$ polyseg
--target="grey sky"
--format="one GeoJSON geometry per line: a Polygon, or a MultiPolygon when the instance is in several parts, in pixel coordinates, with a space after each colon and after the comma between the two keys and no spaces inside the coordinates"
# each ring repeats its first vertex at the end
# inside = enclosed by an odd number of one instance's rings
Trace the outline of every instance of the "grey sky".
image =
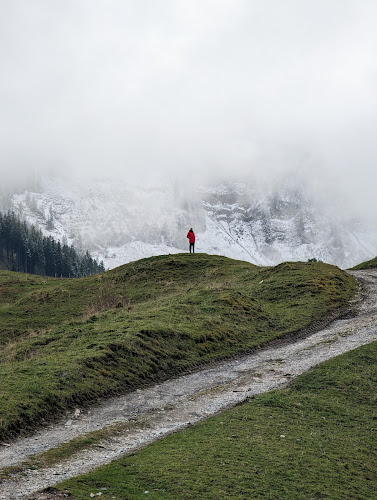
{"type": "Polygon", "coordinates": [[[0,0],[0,166],[2,177],[33,170],[69,172],[139,175],[188,173],[195,183],[195,174],[220,175],[249,172],[264,177],[299,169],[316,182],[337,185],[344,196],[357,199],[360,207],[373,208],[376,179],[377,128],[377,1],[362,0],[0,0]]]}

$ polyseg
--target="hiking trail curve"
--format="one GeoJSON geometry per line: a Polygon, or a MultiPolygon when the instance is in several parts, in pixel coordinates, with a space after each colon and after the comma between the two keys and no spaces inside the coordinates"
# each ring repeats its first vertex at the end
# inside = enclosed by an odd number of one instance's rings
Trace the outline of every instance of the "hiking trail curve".
{"type": "Polygon", "coordinates": [[[85,473],[161,438],[253,397],[258,394],[286,386],[293,379],[320,363],[365,344],[377,340],[377,269],[349,272],[361,282],[359,297],[353,306],[351,314],[334,321],[326,328],[301,338],[284,340],[279,343],[233,359],[217,363],[209,367],[118,397],[108,399],[95,406],[83,410],[75,408],[61,422],[50,425],[27,437],[20,438],[11,443],[0,445],[0,470],[27,461],[29,457],[49,450],[80,436],[106,428],[110,431],[103,441],[73,455],[69,458],[48,468],[27,469],[3,481],[0,485],[0,498],[5,500],[21,498],[42,499],[65,498],[57,493],[44,493],[40,491],[65,479],[85,473]]]}

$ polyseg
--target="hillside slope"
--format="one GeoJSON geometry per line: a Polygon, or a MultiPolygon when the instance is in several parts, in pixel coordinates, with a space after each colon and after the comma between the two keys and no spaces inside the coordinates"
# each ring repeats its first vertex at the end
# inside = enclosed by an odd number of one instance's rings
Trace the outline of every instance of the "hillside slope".
{"type": "Polygon", "coordinates": [[[377,257],[365,262],[363,262],[353,267],[352,269],[355,270],[372,269],[377,267],[377,257]]]}
{"type": "Polygon", "coordinates": [[[217,256],[180,254],[145,259],[93,277],[78,279],[49,279],[0,271],[0,373],[2,404],[0,411],[0,439],[20,432],[45,419],[51,419],[76,403],[90,402],[110,394],[120,392],[166,378],[199,365],[247,351],[267,341],[297,331],[347,305],[356,288],[354,279],[336,267],[320,263],[284,263],[275,267],[259,268],[251,264],[217,256]]]}

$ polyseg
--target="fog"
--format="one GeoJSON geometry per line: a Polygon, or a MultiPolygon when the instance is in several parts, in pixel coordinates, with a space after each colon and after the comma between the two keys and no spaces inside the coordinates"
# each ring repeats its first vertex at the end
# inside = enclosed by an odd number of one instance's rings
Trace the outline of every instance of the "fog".
{"type": "Polygon", "coordinates": [[[339,200],[339,206],[363,215],[377,216],[375,201],[377,143],[375,136],[377,128],[377,31],[375,27],[377,3],[373,0],[136,0],[0,0],[0,64],[0,165],[2,182],[47,173],[75,177],[117,176],[120,180],[178,178],[195,185],[206,180],[249,177],[266,182],[297,173],[324,197],[339,200]]]}

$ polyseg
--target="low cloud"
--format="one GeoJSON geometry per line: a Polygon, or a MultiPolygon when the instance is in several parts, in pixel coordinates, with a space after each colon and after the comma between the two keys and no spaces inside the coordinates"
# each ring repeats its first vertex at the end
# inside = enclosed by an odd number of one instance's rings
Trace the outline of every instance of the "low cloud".
{"type": "Polygon", "coordinates": [[[374,188],[376,181],[377,72],[375,53],[377,34],[373,23],[377,13],[377,5],[374,1],[320,0],[313,2],[268,0],[264,2],[249,0],[169,0],[155,1],[54,0],[0,2],[0,27],[3,37],[0,52],[2,75],[0,86],[0,163],[2,180],[38,173],[55,173],[92,178],[99,175],[114,176],[129,180],[167,176],[188,179],[192,184],[215,179],[246,176],[271,182],[296,172],[328,197],[344,198],[343,206],[352,205],[357,213],[375,215],[374,188]]]}

